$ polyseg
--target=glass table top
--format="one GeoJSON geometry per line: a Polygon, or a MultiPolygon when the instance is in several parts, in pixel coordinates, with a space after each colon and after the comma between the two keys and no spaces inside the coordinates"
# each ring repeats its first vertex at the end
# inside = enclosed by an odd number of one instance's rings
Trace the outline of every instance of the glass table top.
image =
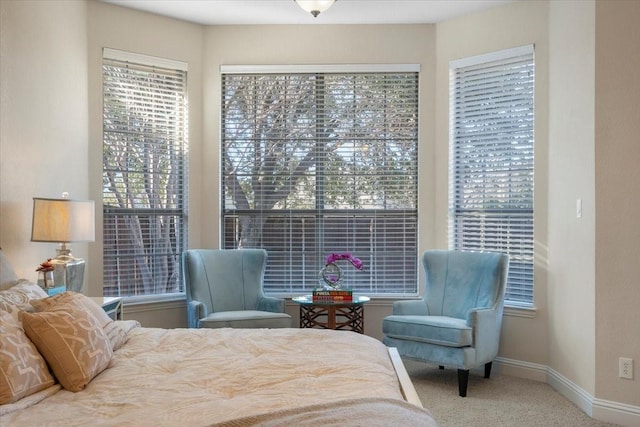
{"type": "Polygon", "coordinates": [[[356,305],[363,304],[370,301],[370,297],[359,295],[353,295],[352,301],[313,301],[312,295],[303,295],[301,296],[292,297],[292,301],[304,305],[356,305]]]}

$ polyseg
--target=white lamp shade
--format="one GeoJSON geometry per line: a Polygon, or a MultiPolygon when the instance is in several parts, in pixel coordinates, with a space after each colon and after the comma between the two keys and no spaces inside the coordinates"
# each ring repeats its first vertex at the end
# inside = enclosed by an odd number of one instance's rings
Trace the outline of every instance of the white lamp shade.
{"type": "Polygon", "coordinates": [[[95,240],[95,220],[94,201],[81,201],[65,199],[55,199],[33,198],[33,217],[31,241],[38,242],[55,242],[59,243],[78,242],[90,242],[95,240]]]}
{"type": "Polygon", "coordinates": [[[324,12],[332,6],[335,0],[295,0],[298,5],[304,10],[316,16],[320,13],[324,12]]]}

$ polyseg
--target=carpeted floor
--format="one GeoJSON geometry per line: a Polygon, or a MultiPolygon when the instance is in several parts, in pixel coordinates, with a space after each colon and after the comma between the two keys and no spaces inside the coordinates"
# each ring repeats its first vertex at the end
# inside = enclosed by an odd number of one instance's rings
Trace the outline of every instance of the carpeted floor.
{"type": "Polygon", "coordinates": [[[403,361],[424,406],[431,411],[434,417],[441,427],[457,427],[535,426],[546,427],[556,426],[571,427],[609,427],[615,425],[592,419],[548,385],[544,383],[510,376],[492,373],[491,379],[484,379],[482,375],[470,374],[467,397],[461,398],[458,394],[457,371],[452,369],[439,370],[437,367],[404,359],[403,361]]]}

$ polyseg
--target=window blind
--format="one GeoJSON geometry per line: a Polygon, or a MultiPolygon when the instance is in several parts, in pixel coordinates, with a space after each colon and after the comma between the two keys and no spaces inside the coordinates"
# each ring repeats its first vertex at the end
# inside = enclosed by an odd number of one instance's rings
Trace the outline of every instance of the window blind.
{"type": "Polygon", "coordinates": [[[180,270],[180,255],[187,246],[187,146],[186,65],[158,58],[157,65],[151,57],[105,49],[103,60],[103,179],[104,296],[138,296],[183,292],[180,270]]]}
{"type": "Polygon", "coordinates": [[[534,59],[532,45],[514,49],[452,62],[450,68],[450,149],[449,228],[450,248],[459,250],[503,252],[510,256],[510,267],[505,301],[515,305],[533,305],[534,185],[534,59]]]}
{"type": "Polygon", "coordinates": [[[417,184],[418,72],[343,72],[325,73],[295,72],[241,73],[222,73],[223,244],[224,248],[259,247],[268,250],[265,290],[279,294],[309,292],[319,284],[319,271],[329,253],[350,252],[364,262],[364,272],[344,265],[346,286],[368,294],[415,294],[417,290],[417,184]]]}

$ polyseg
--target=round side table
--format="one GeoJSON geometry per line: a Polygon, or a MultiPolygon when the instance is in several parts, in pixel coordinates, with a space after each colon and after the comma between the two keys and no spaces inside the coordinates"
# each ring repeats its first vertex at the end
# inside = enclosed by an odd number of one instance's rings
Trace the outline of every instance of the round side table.
{"type": "Polygon", "coordinates": [[[340,330],[351,330],[363,334],[364,332],[364,304],[371,299],[366,296],[354,295],[352,301],[341,301],[337,302],[327,301],[314,301],[311,294],[302,296],[294,297],[291,299],[300,305],[300,328],[318,328],[340,330]]]}

